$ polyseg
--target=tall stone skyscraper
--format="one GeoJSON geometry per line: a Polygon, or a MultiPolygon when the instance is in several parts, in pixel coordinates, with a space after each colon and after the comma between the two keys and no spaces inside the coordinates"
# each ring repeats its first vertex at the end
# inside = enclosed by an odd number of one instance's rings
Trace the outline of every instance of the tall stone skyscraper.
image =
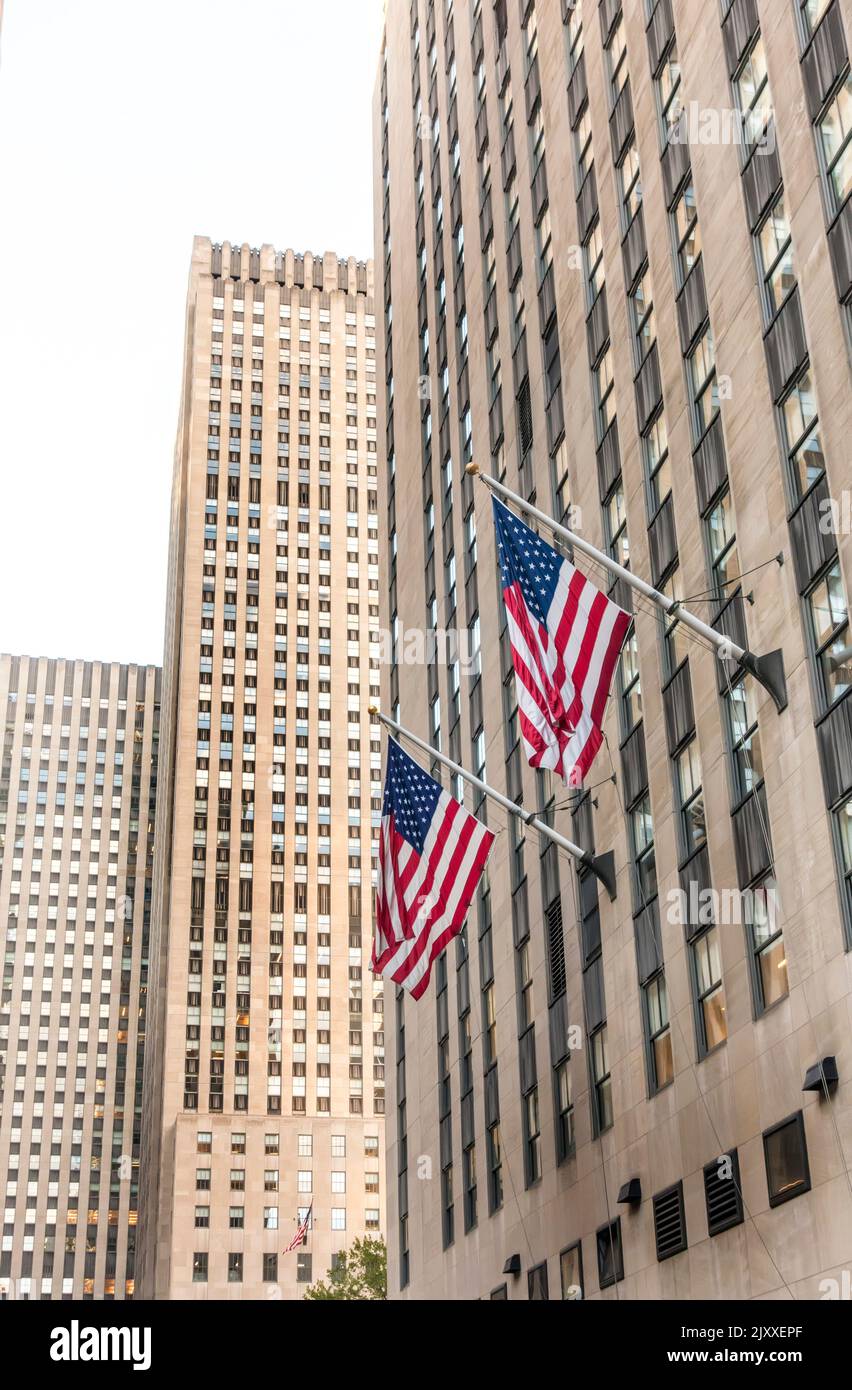
{"type": "Polygon", "coordinates": [[[464,941],[448,949],[423,1000],[389,999],[389,1295],[413,1298],[817,1298],[852,1260],[852,656],[847,602],[852,578],[849,475],[852,266],[851,13],[840,0],[388,0],[374,111],[375,211],[381,430],[389,454],[380,471],[384,622],[391,632],[431,625],[468,634],[477,660],[422,668],[400,651],[383,676],[383,709],[585,847],[615,852],[617,899],[515,818],[466,796],[499,832],[464,941]],[[532,771],[524,755],[487,489],[464,472],[470,459],[544,510],[754,652],[783,651],[787,701],[782,711],[752,677],[580,556],[579,567],[635,613],[604,721],[607,742],[579,791],[532,771]],[[428,1158],[434,1180],[414,1181],[428,1158]]]}
{"type": "Polygon", "coordinates": [[[0,656],[0,707],[4,720],[0,792],[0,926],[5,944],[0,1004],[0,1187],[4,1200],[0,1270],[0,1299],[126,1299],[134,1294],[139,1185],[143,1060],[147,1022],[148,956],[159,728],[160,672],[153,667],[0,656]]]}
{"type": "Polygon", "coordinates": [[[152,962],[152,1046],[146,1082],[140,1285],[146,1296],[181,1298],[299,1297],[358,1236],[383,1231],[384,1028],[382,990],[369,973],[373,828],[380,810],[380,747],[366,708],[378,691],[378,647],[371,658],[370,633],[379,631],[375,328],[371,264],[195,240],[187,306],[183,386],[174,475],[164,671],[162,801],[157,827],[152,962]],[[305,1246],[283,1254],[309,1208],[313,1224],[305,1246]]]}

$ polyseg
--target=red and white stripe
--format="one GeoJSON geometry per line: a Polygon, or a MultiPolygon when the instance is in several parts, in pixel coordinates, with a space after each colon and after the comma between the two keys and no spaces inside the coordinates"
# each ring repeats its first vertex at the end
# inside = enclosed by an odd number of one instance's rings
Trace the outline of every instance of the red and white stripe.
{"type": "Polygon", "coordinates": [[[596,588],[569,561],[563,562],[545,624],[539,623],[530,615],[518,584],[504,590],[518,697],[520,728],[530,765],[556,771],[569,786],[581,784],[602,742],[602,724],[613,673],[632,617],[596,588]]]}
{"type": "Polygon", "coordinates": [[[373,971],[404,987],[418,1000],[428,986],[432,963],[447,943],[461,930],[495,835],[448,793],[442,790],[421,855],[397,832],[392,815],[383,817],[380,845],[375,938],[373,949],[373,971]]]}
{"type": "Polygon", "coordinates": [[[303,1221],[299,1226],[295,1235],[283,1252],[288,1253],[302,1245],[310,1225],[312,1213],[312,1206],[310,1207],[303,1221]]]}

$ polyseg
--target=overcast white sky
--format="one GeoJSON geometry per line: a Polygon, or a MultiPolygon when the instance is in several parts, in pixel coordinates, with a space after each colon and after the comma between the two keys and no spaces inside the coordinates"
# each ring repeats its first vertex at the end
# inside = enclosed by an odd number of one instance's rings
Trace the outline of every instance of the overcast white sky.
{"type": "Polygon", "coordinates": [[[161,661],[170,489],[188,269],[193,235],[364,257],[372,255],[371,106],[381,32],[383,0],[20,0],[6,0],[0,45],[0,652],[154,663],[161,661]]]}

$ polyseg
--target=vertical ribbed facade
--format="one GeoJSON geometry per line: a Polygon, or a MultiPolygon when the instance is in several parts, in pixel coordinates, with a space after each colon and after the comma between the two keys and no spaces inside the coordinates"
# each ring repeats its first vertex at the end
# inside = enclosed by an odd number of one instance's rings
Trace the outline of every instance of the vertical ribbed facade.
{"type": "Polygon", "coordinates": [[[4,1199],[0,1272],[0,1298],[126,1299],[134,1295],[152,871],[159,731],[160,672],[153,667],[0,656],[0,707],[4,718],[0,797],[0,912],[4,941],[0,1037],[0,1186],[4,1199]]]}
{"type": "Polygon", "coordinates": [[[376,275],[379,317],[383,624],[392,635],[447,628],[466,640],[470,661],[418,664],[403,641],[392,643],[381,695],[390,714],[589,850],[616,854],[617,899],[516,819],[466,793],[466,803],[500,833],[463,939],[447,951],[422,1002],[399,998],[388,1048],[389,1296],[415,1298],[814,1297],[852,1258],[849,1110],[852,913],[852,766],[849,584],[850,276],[849,11],[843,0],[577,0],[389,0],[374,105],[376,275]],[[579,566],[635,616],[605,717],[606,740],[586,785],[575,791],[531,770],[524,757],[487,490],[464,472],[470,459],[752,652],[782,651],[787,701],[779,712],[765,688],[599,566],[579,566]],[[835,1056],[840,1083],[820,1079],[803,1091],[807,1070],[835,1056]],[[518,1278],[502,1269],[519,1252],[518,1278]],[[642,1200],[625,1200],[635,1178],[642,1200]]]}
{"type": "Polygon", "coordinates": [[[183,389],[175,464],[164,671],[163,794],[156,849],[153,1051],[146,1087],[141,1285],[146,1294],[183,1299],[299,1297],[359,1235],[384,1233],[384,1027],[382,988],[369,974],[373,827],[380,812],[380,748],[366,709],[378,692],[378,543],[375,327],[371,263],[195,240],[187,309],[183,389]],[[311,1205],[314,1227],[303,1249],[282,1254],[311,1205]]]}

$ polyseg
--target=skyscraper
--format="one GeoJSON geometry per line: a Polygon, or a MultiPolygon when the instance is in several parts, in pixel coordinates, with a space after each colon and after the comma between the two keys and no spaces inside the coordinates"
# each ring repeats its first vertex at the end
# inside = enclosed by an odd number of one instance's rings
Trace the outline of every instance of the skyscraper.
{"type": "Polygon", "coordinates": [[[466,659],[422,666],[397,642],[382,680],[384,710],[590,851],[615,851],[617,898],[515,819],[468,791],[466,803],[500,832],[464,938],[437,963],[428,995],[390,1003],[389,1296],[415,1298],[816,1297],[852,1256],[849,1106],[852,915],[852,764],[848,590],[852,552],[848,507],[850,274],[849,12],[842,0],[577,0],[389,0],[374,105],[376,266],[384,312],[379,316],[380,416],[387,457],[380,476],[384,623],[392,634],[449,628],[466,659]],[[464,470],[472,461],[752,651],[782,651],[787,684],[781,710],[753,676],[685,633],[683,625],[580,556],[582,569],[635,615],[605,717],[606,743],[578,791],[532,771],[523,756],[511,656],[496,570],[490,494],[464,470]]]}
{"type": "Polygon", "coordinates": [[[371,264],[196,239],[187,305],[183,390],[175,462],[164,670],[162,804],[157,826],[152,1051],[146,1086],[140,1284],[148,1297],[298,1297],[356,1237],[383,1231],[384,1029],[381,986],[369,974],[372,826],[380,810],[380,748],[366,709],[378,686],[378,649],[371,653],[370,633],[378,633],[376,358],[371,264]],[[283,1254],[309,1209],[313,1223],[304,1247],[283,1254]]]}
{"type": "Polygon", "coordinates": [[[0,1023],[0,1188],[4,1195],[0,1280],[0,1299],[126,1299],[134,1293],[154,825],[157,775],[160,673],[156,668],[2,655],[0,659],[0,706],[5,716],[0,774],[0,918],[5,942],[0,1023]]]}

